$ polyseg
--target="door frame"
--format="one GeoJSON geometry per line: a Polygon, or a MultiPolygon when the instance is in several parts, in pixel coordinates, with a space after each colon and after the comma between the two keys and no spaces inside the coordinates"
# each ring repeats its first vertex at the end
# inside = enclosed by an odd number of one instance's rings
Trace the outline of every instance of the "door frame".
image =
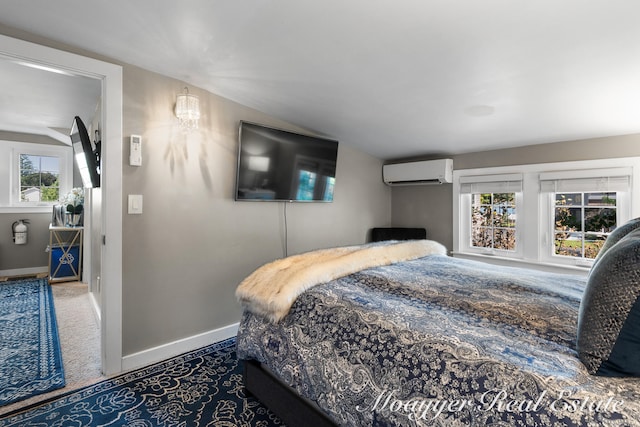
{"type": "Polygon", "coordinates": [[[75,74],[95,78],[102,82],[102,184],[102,235],[91,237],[102,241],[100,307],[102,371],[104,375],[111,375],[122,371],[122,164],[122,113],[123,109],[122,80],[122,67],[114,64],[6,36],[0,34],[0,57],[10,60],[25,62],[61,69],[75,74]]]}

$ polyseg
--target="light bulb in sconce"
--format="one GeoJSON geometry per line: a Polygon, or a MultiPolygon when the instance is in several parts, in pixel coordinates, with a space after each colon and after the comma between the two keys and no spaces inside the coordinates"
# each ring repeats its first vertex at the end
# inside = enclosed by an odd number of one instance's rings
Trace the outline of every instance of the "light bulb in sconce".
{"type": "Polygon", "coordinates": [[[182,127],[186,130],[197,129],[200,116],[199,100],[198,96],[190,94],[186,86],[183,93],[178,95],[176,99],[175,112],[176,117],[178,118],[182,127]]]}

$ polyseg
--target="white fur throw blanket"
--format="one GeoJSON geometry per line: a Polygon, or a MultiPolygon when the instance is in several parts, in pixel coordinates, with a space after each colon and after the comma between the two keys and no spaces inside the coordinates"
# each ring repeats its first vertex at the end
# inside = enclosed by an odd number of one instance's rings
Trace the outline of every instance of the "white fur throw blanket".
{"type": "Polygon", "coordinates": [[[287,314],[295,299],[306,290],[318,284],[324,283],[371,267],[388,265],[398,262],[420,258],[432,254],[446,254],[446,248],[439,243],[429,240],[412,240],[394,244],[353,246],[319,250],[292,256],[274,261],[259,268],[246,278],[237,288],[236,296],[245,308],[256,314],[263,315],[275,323],[287,314]]]}

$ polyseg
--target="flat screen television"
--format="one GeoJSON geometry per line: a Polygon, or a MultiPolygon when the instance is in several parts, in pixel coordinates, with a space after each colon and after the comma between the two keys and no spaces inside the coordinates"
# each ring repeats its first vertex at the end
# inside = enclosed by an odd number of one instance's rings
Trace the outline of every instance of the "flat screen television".
{"type": "Polygon", "coordinates": [[[99,158],[100,154],[100,143],[96,140],[96,148],[94,149],[89,137],[86,127],[80,117],[76,116],[73,121],[70,136],[77,165],[85,188],[95,188],[100,187],[100,162],[99,158]]]}
{"type": "Polygon", "coordinates": [[[326,138],[304,135],[248,122],[240,121],[238,162],[235,199],[239,201],[285,201],[308,202],[333,202],[335,182],[338,141],[326,138]]]}

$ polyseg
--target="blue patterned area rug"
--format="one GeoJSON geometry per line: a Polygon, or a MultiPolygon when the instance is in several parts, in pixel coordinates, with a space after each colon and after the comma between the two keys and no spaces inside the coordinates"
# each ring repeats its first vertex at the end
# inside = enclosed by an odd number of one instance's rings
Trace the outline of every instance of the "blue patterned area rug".
{"type": "Polygon", "coordinates": [[[282,422],[254,398],[245,396],[242,378],[242,367],[235,354],[235,338],[226,340],[144,368],[72,392],[18,414],[0,419],[0,427],[17,426],[115,426],[148,427],[156,426],[171,427],[243,427],[255,426],[260,427],[283,426],[282,422]]]}
{"type": "Polygon", "coordinates": [[[0,405],[4,405],[63,387],[65,383],[52,291],[46,279],[27,279],[0,283],[0,405]]]}

